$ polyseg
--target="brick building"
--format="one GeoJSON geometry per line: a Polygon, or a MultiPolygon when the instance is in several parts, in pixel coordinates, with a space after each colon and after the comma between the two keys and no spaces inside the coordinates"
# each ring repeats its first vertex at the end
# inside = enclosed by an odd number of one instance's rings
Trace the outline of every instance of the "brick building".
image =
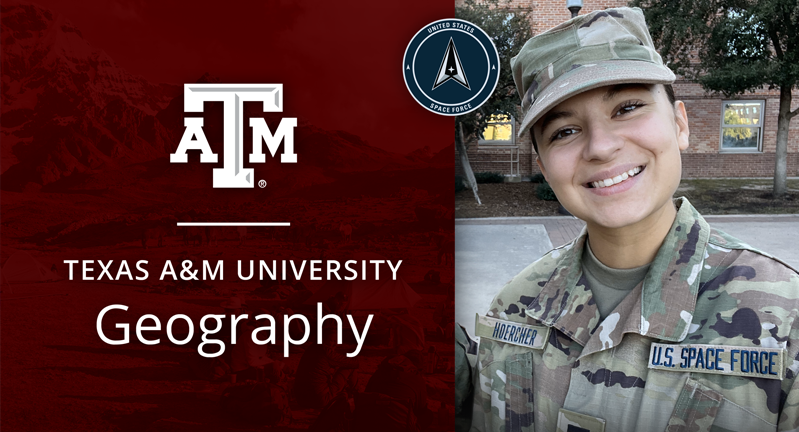
{"type": "MultiPolygon", "coordinates": [[[[698,84],[679,79],[674,85],[676,97],[686,104],[691,134],[689,148],[682,154],[683,178],[726,177],[774,177],[779,90],[764,89],[727,99],[722,95],[706,93],[698,84]]],[[[474,172],[492,171],[507,174],[520,174],[524,178],[539,172],[529,134],[516,138],[518,121],[499,122],[485,131],[487,140],[467,139],[468,154],[474,172]]],[[[571,18],[565,0],[513,0],[508,8],[530,10],[534,36],[571,18]]],[[[793,120],[790,125],[788,147],[787,172],[789,177],[799,176],[799,121],[793,120]]],[[[627,0],[585,0],[580,14],[611,7],[627,6],[627,0]]],[[[793,110],[799,105],[799,91],[793,91],[793,110]]],[[[460,164],[456,154],[456,169],[460,171],[460,164]]],[[[462,5],[463,0],[456,0],[456,6],[462,5]]]]}

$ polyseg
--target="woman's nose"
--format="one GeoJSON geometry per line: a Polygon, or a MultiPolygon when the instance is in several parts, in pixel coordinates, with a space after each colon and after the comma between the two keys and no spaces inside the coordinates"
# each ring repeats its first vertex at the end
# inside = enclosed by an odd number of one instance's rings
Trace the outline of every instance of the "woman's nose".
{"type": "Polygon", "coordinates": [[[624,139],[616,132],[612,126],[601,122],[597,122],[594,124],[589,125],[589,129],[588,142],[584,149],[584,158],[587,160],[596,160],[605,161],[611,159],[615,153],[623,147],[624,143],[624,139]]]}

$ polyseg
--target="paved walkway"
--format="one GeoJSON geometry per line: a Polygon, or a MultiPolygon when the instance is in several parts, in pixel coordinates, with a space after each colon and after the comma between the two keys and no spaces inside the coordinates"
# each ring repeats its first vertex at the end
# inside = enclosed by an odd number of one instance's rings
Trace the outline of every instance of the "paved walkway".
{"type": "Polygon", "coordinates": [[[555,216],[551,217],[524,217],[490,218],[456,219],[456,225],[543,225],[554,248],[566,243],[578,236],[585,224],[580,220],[570,216],[555,216]]]}
{"type": "MultiPolygon", "coordinates": [[[[455,248],[456,320],[473,333],[474,313],[483,313],[500,288],[529,264],[554,247],[567,243],[579,234],[585,224],[581,220],[568,216],[554,217],[532,217],[455,219],[455,248]]],[[[726,216],[704,216],[711,225],[779,258],[799,270],[799,215],[730,215],[726,216]]]]}

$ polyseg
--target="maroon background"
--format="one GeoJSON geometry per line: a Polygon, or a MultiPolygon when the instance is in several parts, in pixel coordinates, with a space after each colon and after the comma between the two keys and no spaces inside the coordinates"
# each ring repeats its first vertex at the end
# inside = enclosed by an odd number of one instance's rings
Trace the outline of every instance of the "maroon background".
{"type": "MultiPolygon", "coordinates": [[[[453,209],[452,119],[434,115],[419,106],[406,91],[400,69],[403,52],[410,38],[427,23],[454,15],[452,1],[231,2],[45,1],[37,3],[2,1],[2,99],[0,147],[1,262],[6,276],[8,258],[22,250],[66,279],[65,258],[115,261],[149,259],[149,281],[68,281],[2,284],[0,299],[0,424],[3,430],[259,430],[263,427],[224,415],[219,396],[232,385],[228,379],[200,379],[189,365],[198,358],[199,317],[223,311],[219,304],[237,294],[250,306],[278,315],[277,307],[289,305],[312,319],[314,308],[258,294],[259,281],[238,282],[235,264],[237,259],[349,259],[359,252],[377,253],[393,261],[404,260],[399,275],[422,297],[408,313],[424,327],[426,349],[437,348],[438,368],[425,375],[432,430],[452,429],[452,354],[453,209]],[[268,157],[266,164],[253,165],[256,180],[267,180],[266,189],[212,189],[212,164],[200,164],[196,152],[190,154],[190,163],[177,165],[167,162],[183,132],[182,83],[283,83],[285,112],[264,116],[255,103],[244,106],[248,115],[263,116],[273,130],[282,116],[299,118],[294,140],[299,163],[285,166],[268,157]],[[156,314],[164,327],[169,317],[182,312],[195,320],[195,342],[183,347],[171,345],[162,332],[160,346],[139,344],[133,331],[130,345],[109,346],[95,334],[96,315],[108,304],[128,304],[128,312],[117,311],[105,325],[113,338],[115,322],[134,323],[142,314],[156,314]],[[164,259],[226,260],[225,281],[196,284],[157,281],[164,259]],[[243,246],[234,229],[215,232],[216,244],[209,245],[208,232],[199,232],[202,245],[184,241],[186,232],[175,227],[176,220],[207,221],[289,221],[291,228],[250,228],[243,246]],[[352,239],[342,238],[341,223],[353,226],[352,239]]],[[[380,362],[397,351],[388,336],[397,309],[379,309],[361,355],[357,389],[362,392],[380,362]]],[[[221,159],[221,104],[205,104],[206,135],[221,159]]],[[[306,429],[318,418],[319,410],[297,409],[293,400],[291,418],[280,429],[306,429]]],[[[286,363],[289,390],[303,350],[296,349],[284,360],[280,343],[269,354],[286,363]]],[[[311,292],[324,284],[305,280],[311,292]]],[[[345,341],[346,352],[352,351],[353,341],[345,341]]]]}

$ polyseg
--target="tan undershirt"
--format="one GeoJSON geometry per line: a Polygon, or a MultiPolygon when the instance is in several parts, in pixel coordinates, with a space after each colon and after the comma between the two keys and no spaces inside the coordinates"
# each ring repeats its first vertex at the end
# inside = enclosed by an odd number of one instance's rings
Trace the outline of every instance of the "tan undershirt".
{"type": "Polygon", "coordinates": [[[615,308],[644,278],[652,263],[630,269],[616,269],[606,266],[597,259],[591,250],[587,240],[582,257],[582,269],[592,291],[592,294],[603,321],[615,308]]]}

